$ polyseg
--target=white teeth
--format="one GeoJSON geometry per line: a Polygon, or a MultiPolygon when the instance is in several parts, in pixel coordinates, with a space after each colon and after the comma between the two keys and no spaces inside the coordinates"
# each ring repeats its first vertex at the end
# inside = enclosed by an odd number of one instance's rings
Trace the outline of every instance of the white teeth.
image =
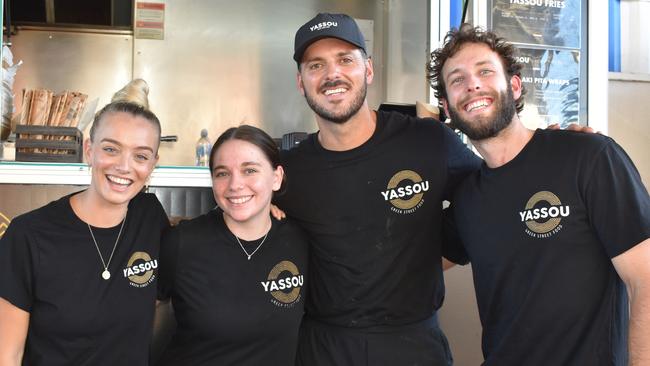
{"type": "Polygon", "coordinates": [[[485,99],[481,99],[481,100],[473,102],[467,105],[465,109],[469,112],[474,111],[472,110],[477,109],[483,107],[488,106],[488,101],[485,99]]]}
{"type": "Polygon", "coordinates": [[[125,185],[129,185],[133,182],[130,179],[122,178],[114,176],[108,175],[107,178],[112,182],[118,184],[125,185]]]}
{"type": "Polygon", "coordinates": [[[247,196],[243,197],[232,197],[228,198],[229,201],[235,204],[240,204],[244,203],[248,201],[253,197],[251,196],[247,196]]]}
{"type": "Polygon", "coordinates": [[[326,95],[330,95],[338,93],[342,93],[348,90],[345,88],[336,88],[338,89],[327,90],[323,93],[326,95]]]}

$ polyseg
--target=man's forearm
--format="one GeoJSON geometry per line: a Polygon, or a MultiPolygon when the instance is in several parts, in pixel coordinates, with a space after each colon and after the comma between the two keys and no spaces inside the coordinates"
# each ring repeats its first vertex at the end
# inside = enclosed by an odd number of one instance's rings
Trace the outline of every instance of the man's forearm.
{"type": "Polygon", "coordinates": [[[629,334],[630,366],[650,365],[650,332],[648,331],[650,328],[650,284],[646,285],[644,284],[642,289],[628,289],[630,300],[630,313],[629,334]]]}

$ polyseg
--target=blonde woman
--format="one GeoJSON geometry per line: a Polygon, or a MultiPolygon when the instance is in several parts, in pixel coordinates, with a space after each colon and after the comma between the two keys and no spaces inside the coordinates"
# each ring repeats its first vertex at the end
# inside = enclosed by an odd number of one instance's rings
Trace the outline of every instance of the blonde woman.
{"type": "Polygon", "coordinates": [[[147,365],[156,287],[160,234],[169,225],[165,213],[155,196],[141,192],[158,159],[160,124],[158,118],[141,104],[131,102],[133,92],[146,100],[146,84],[138,80],[128,86],[126,96],[118,96],[96,114],[89,139],[84,142],[84,155],[92,170],[90,186],[84,190],[64,197],[40,208],[15,218],[0,241],[0,365],[147,365]]]}

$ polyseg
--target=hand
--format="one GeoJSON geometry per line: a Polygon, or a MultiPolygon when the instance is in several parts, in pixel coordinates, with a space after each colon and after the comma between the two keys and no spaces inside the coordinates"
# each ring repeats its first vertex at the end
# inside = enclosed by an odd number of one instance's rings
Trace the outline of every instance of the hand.
{"type": "MultiPolygon", "coordinates": [[[[591,127],[587,126],[583,126],[575,123],[570,123],[565,129],[565,130],[578,132],[587,133],[599,133],[601,132],[595,130],[591,127]]],[[[557,130],[561,129],[560,124],[556,123],[554,123],[547,126],[547,129],[553,130],[557,130]]]]}
{"type": "Polygon", "coordinates": [[[270,211],[271,211],[271,215],[278,220],[282,220],[282,219],[286,218],[286,215],[284,211],[283,211],[275,205],[273,204],[271,204],[270,211]]]}

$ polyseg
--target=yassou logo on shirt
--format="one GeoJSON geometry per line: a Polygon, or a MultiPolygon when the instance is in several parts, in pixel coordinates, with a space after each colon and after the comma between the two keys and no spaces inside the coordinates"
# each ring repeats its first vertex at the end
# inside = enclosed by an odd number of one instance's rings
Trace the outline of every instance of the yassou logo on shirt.
{"type": "Polygon", "coordinates": [[[159,266],[157,260],[151,258],[149,254],[145,252],[134,252],[131,256],[125,268],[123,270],[123,276],[129,280],[130,285],[141,288],[141,287],[145,287],[152,283],[155,278],[154,270],[159,266]]]}
{"type": "Polygon", "coordinates": [[[3,236],[10,223],[11,220],[6,216],[0,212],[0,238],[3,236]]]}
{"type": "Polygon", "coordinates": [[[403,170],[396,173],[389,181],[385,191],[380,192],[384,200],[390,202],[392,211],[401,214],[409,214],[414,212],[423,205],[424,201],[423,197],[425,192],[429,190],[429,182],[423,180],[419,174],[411,170],[403,170]]]}
{"type": "Polygon", "coordinates": [[[272,297],[271,302],[275,305],[281,307],[292,307],[301,300],[301,289],[304,284],[304,276],[299,271],[297,266],[291,261],[285,260],[275,265],[271,270],[266,281],[260,282],[265,292],[269,292],[272,297]]]}
{"type": "Polygon", "coordinates": [[[562,230],[561,219],[570,216],[570,207],[562,204],[558,196],[551,192],[547,191],[541,191],[534,194],[527,202],[524,210],[519,212],[521,220],[526,226],[525,232],[532,237],[537,238],[547,238],[562,230]]]}

